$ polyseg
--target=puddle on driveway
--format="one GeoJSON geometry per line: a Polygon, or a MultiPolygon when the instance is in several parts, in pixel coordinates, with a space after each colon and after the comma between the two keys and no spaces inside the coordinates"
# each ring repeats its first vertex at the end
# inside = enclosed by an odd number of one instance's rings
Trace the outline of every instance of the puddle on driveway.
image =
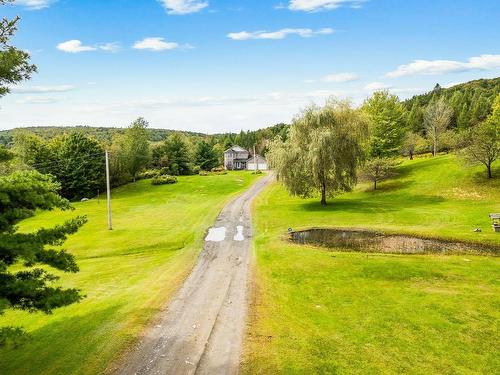
{"type": "Polygon", "coordinates": [[[234,236],[234,240],[237,241],[244,241],[243,228],[243,226],[239,225],[235,228],[237,229],[237,233],[234,236]]]}
{"type": "Polygon", "coordinates": [[[218,242],[220,242],[224,240],[226,235],[226,228],[224,227],[219,227],[217,228],[210,228],[208,234],[205,239],[205,241],[218,242]]]}

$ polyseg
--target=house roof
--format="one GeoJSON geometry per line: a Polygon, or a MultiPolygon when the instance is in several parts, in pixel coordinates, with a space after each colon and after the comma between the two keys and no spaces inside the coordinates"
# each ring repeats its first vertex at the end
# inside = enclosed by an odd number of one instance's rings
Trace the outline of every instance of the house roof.
{"type": "Polygon", "coordinates": [[[230,151],[243,152],[247,152],[249,151],[237,145],[235,145],[225,151],[225,153],[230,151]]]}
{"type": "Polygon", "coordinates": [[[267,163],[266,159],[263,157],[259,155],[255,155],[255,157],[253,157],[253,156],[248,159],[248,162],[253,163],[254,163],[254,158],[258,159],[257,160],[257,163],[267,163]]]}

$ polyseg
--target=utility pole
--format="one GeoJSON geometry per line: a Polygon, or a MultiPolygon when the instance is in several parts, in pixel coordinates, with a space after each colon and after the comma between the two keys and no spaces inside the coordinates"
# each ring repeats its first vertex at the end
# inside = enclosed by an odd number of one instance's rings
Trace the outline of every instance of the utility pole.
{"type": "Polygon", "coordinates": [[[108,229],[112,231],[112,224],[111,203],[111,198],[110,185],[109,164],[109,157],[107,149],[105,152],[106,178],[107,194],[107,202],[108,222],[108,229]]]}
{"type": "Polygon", "coordinates": [[[256,158],[256,150],[255,143],[253,147],[254,159],[255,170],[257,173],[258,169],[258,162],[256,158]]]}

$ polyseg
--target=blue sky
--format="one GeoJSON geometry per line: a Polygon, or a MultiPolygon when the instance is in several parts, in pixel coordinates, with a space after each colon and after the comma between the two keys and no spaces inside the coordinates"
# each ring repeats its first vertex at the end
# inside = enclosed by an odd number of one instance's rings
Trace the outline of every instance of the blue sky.
{"type": "Polygon", "coordinates": [[[350,98],[358,105],[376,89],[386,88],[403,98],[431,89],[437,81],[444,86],[479,78],[492,78],[500,75],[500,0],[258,0],[18,0],[15,6],[1,7],[1,14],[10,17],[21,15],[20,29],[12,42],[18,47],[29,51],[40,72],[31,80],[12,89],[13,93],[0,99],[0,129],[20,126],[57,125],[125,126],[139,116],[145,117],[153,127],[210,132],[235,131],[260,128],[280,122],[287,122],[309,102],[322,103],[329,96],[350,98]]]}

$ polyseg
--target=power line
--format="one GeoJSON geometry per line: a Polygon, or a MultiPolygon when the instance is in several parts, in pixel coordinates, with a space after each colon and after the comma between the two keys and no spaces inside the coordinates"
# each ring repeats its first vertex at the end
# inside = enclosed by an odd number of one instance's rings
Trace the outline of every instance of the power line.
{"type": "MultiPolygon", "coordinates": [[[[29,166],[33,168],[42,167],[47,167],[55,165],[63,165],[63,163],[59,160],[55,161],[47,162],[42,162],[30,164],[26,164],[29,166]]],[[[82,155],[71,159],[76,160],[96,159],[100,157],[104,159],[105,157],[104,152],[99,153],[85,155],[82,155]]]]}

